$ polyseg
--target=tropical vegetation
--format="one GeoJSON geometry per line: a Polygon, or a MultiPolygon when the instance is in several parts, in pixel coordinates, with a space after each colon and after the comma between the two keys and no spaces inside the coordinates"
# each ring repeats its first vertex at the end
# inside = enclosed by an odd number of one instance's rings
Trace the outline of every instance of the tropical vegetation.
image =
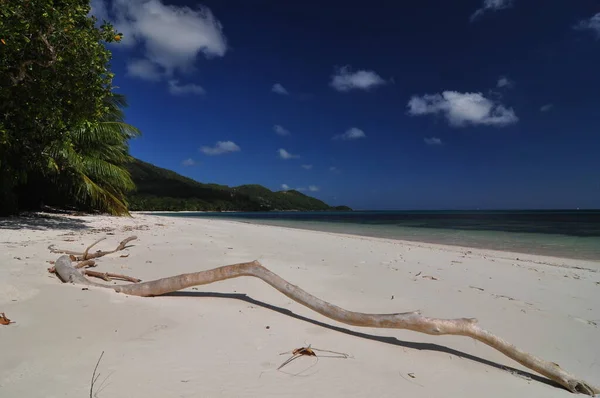
{"type": "Polygon", "coordinates": [[[213,184],[204,184],[170,171],[136,159],[127,165],[136,187],[128,196],[131,210],[180,211],[261,211],[290,210],[313,211],[352,210],[346,206],[332,207],[321,201],[294,190],[274,192],[260,185],[246,185],[235,187],[213,184]]]}
{"type": "Polygon", "coordinates": [[[122,37],[109,23],[100,23],[90,15],[90,0],[24,0],[4,2],[0,8],[0,139],[0,213],[13,213],[23,209],[39,207],[41,203],[53,202],[120,214],[128,213],[124,194],[134,186],[123,164],[129,159],[126,141],[139,133],[136,129],[124,123],[122,110],[125,105],[125,99],[113,92],[112,80],[114,76],[110,69],[111,54],[105,44],[120,41],[122,37]]]}
{"type": "Polygon", "coordinates": [[[0,215],[14,214],[24,210],[36,210],[45,206],[103,212],[118,215],[128,214],[129,210],[332,210],[326,203],[296,191],[274,192],[255,184],[233,188],[212,184],[202,184],[174,173],[134,159],[129,155],[128,142],[141,132],[125,122],[124,109],[127,105],[125,97],[114,92],[113,75],[110,69],[111,54],[106,44],[120,42],[123,36],[109,23],[98,21],[90,13],[90,0],[13,0],[1,3],[0,17],[0,215]]]}

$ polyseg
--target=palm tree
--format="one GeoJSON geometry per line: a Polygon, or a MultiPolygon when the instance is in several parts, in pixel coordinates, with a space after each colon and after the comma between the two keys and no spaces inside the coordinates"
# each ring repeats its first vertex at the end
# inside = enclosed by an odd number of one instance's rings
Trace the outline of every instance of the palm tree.
{"type": "Polygon", "coordinates": [[[61,191],[69,195],[76,204],[115,215],[129,215],[125,194],[136,187],[124,165],[133,159],[129,154],[128,140],[141,135],[138,129],[126,123],[123,110],[127,105],[125,97],[119,94],[114,94],[106,98],[106,112],[97,123],[88,123],[80,128],[70,132],[65,139],[52,145],[47,152],[49,156],[49,167],[53,170],[54,182],[61,191]]]}

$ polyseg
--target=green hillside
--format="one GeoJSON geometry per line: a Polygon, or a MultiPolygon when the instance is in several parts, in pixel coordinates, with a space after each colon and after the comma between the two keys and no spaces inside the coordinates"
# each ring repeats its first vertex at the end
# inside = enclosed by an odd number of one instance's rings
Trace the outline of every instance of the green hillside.
{"type": "Polygon", "coordinates": [[[294,190],[274,192],[260,185],[244,185],[237,187],[231,187],[215,184],[204,184],[176,173],[136,159],[127,166],[137,188],[128,198],[131,210],[162,211],[262,211],[283,210],[316,211],[352,210],[344,206],[332,207],[317,199],[294,190]]]}

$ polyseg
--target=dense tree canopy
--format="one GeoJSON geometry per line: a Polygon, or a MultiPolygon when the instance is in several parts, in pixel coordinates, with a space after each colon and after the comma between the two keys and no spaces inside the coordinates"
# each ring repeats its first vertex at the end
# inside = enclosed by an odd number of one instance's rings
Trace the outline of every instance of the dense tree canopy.
{"type": "MultiPolygon", "coordinates": [[[[95,18],[90,16],[89,0],[10,0],[2,3],[0,12],[0,212],[14,212],[20,205],[19,190],[31,180],[43,176],[50,176],[64,183],[69,175],[73,177],[67,185],[79,192],[80,197],[95,205],[102,203],[101,209],[119,213],[123,211],[123,206],[117,206],[114,197],[110,206],[100,199],[98,181],[89,180],[87,188],[81,184],[82,176],[93,177],[102,172],[104,184],[110,179],[106,173],[115,173],[126,154],[126,141],[134,131],[123,124],[122,119],[114,110],[120,111],[123,101],[112,96],[111,54],[104,44],[120,40],[121,36],[107,22],[99,26],[95,18]],[[90,169],[90,156],[100,156],[116,167],[90,169]],[[101,141],[105,149],[90,149],[101,141]],[[82,152],[82,148],[87,145],[89,150],[82,152]],[[106,124],[112,117],[114,124],[106,124]],[[85,169],[87,174],[80,173],[85,169]]],[[[126,186],[112,181],[102,194],[107,198],[123,190],[126,186]]]]}
{"type": "Polygon", "coordinates": [[[287,191],[274,192],[261,185],[246,185],[235,187],[213,184],[204,184],[178,174],[170,170],[164,169],[142,161],[135,159],[127,165],[137,189],[129,194],[129,200],[132,210],[185,211],[261,211],[284,210],[321,211],[350,211],[349,207],[344,206],[332,207],[321,201],[293,190],[287,191]]]}

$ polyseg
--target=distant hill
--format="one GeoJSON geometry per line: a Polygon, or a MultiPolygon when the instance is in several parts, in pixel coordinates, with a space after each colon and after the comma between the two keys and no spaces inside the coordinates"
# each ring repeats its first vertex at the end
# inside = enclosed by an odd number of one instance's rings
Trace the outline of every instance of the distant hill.
{"type": "Polygon", "coordinates": [[[343,206],[331,207],[322,201],[294,190],[274,192],[260,185],[244,185],[237,187],[231,187],[215,184],[204,184],[171,171],[136,159],[127,166],[137,188],[128,198],[131,210],[162,211],[285,211],[293,210],[302,211],[351,211],[349,207],[343,206]]]}

